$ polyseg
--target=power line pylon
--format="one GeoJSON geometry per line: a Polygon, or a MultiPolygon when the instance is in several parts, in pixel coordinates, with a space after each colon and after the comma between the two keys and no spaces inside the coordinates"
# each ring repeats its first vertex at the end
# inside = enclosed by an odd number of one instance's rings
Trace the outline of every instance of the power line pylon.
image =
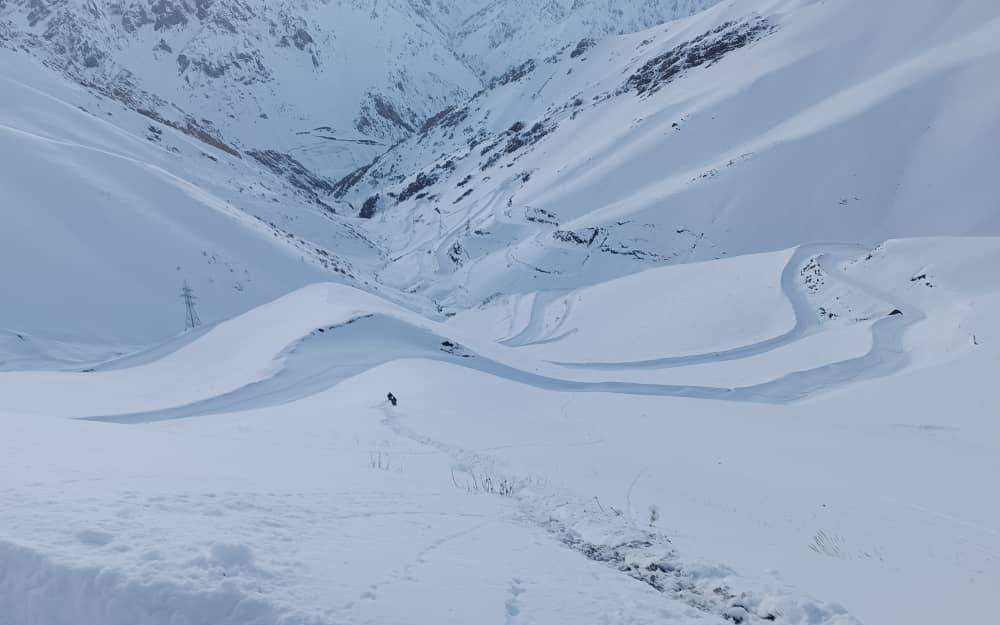
{"type": "Polygon", "coordinates": [[[192,289],[185,280],[181,292],[181,296],[186,308],[186,330],[191,330],[201,325],[201,321],[197,313],[195,306],[197,299],[192,289]]]}

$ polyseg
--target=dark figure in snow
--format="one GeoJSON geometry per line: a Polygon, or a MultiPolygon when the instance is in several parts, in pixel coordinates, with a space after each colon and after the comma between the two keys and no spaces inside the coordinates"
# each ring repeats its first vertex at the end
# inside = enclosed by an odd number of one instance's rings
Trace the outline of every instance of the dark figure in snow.
{"type": "Polygon", "coordinates": [[[394,394],[390,392],[387,394],[387,398],[391,405],[395,407],[397,404],[397,399],[394,395],[394,394]]]}

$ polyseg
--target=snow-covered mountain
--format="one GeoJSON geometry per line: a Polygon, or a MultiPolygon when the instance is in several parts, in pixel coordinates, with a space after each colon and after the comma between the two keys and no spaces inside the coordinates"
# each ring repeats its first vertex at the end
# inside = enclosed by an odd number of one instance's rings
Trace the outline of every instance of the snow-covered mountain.
{"type": "Polygon", "coordinates": [[[0,5],[0,17],[15,34],[16,45],[36,48],[38,55],[80,81],[96,85],[102,91],[135,107],[172,120],[187,118],[245,146],[281,150],[323,172],[338,173],[362,163],[410,133],[429,115],[478,88],[479,81],[444,43],[442,34],[405,1],[353,0],[349,2],[236,0],[135,0],[131,1],[19,0],[0,5]]]}
{"type": "MultiPolygon", "coordinates": [[[[18,206],[17,217],[5,227],[5,258],[24,258],[23,249],[70,249],[83,280],[64,271],[61,263],[40,262],[36,273],[11,276],[8,285],[45,303],[43,316],[26,308],[5,310],[0,326],[23,335],[60,341],[57,351],[103,342],[136,345],[168,337],[179,329],[168,311],[181,282],[188,281],[203,297],[205,319],[223,319],[316,279],[348,279],[374,288],[389,253],[356,217],[357,210],[337,197],[335,179],[417,133],[440,111],[460,106],[481,89],[481,78],[457,48],[458,32],[472,23],[485,5],[393,1],[307,2],[31,1],[0,2],[0,51],[6,88],[2,108],[12,144],[5,154],[25,153],[2,171],[7,206],[18,206]],[[204,221],[227,213],[225,223],[245,221],[254,238],[283,241],[273,253],[297,263],[290,266],[240,242],[242,227],[229,233],[204,221]],[[106,269],[128,266],[140,247],[158,238],[157,251],[140,273],[106,269]],[[86,302],[86,314],[63,319],[62,298],[86,302]],[[80,181],[53,187],[26,182],[40,176],[80,181]],[[174,224],[176,236],[160,238],[161,224],[174,224]],[[195,189],[179,205],[174,196],[187,185],[195,189]],[[155,170],[152,182],[127,172],[155,170]],[[183,218],[178,206],[198,207],[183,218]]],[[[566,36],[576,38],[596,28],[613,31],[692,9],[689,5],[651,8],[638,2],[632,11],[611,11],[600,5],[578,4],[557,12],[566,36]]],[[[476,66],[498,65],[511,59],[503,47],[478,52],[476,66]]],[[[556,44],[533,36],[526,50],[543,51],[556,44]]],[[[554,16],[552,6],[524,6],[528,12],[554,16]]],[[[30,354],[49,349],[34,343],[17,351],[30,354]]],[[[415,306],[431,310],[437,305],[421,295],[415,306]]],[[[489,10],[513,10],[491,4],[489,10]]]]}
{"type": "Polygon", "coordinates": [[[582,39],[597,39],[639,31],[677,18],[689,16],[716,3],[720,0],[635,0],[628,2],[609,0],[501,0],[493,2],[461,3],[465,9],[459,22],[447,22],[450,41],[457,54],[486,79],[503,73],[509,67],[531,58],[546,58],[568,44],[575,44],[582,39]]]}
{"type": "Polygon", "coordinates": [[[365,268],[381,265],[378,249],[306,187],[300,188],[246,156],[241,158],[59,79],[27,56],[0,49],[0,171],[0,205],[3,215],[0,244],[5,290],[23,304],[3,306],[1,327],[29,335],[68,341],[132,345],[165,339],[184,329],[172,311],[181,283],[188,281],[200,296],[206,321],[228,317],[314,281],[335,279],[364,280],[365,268]]]}
{"type": "Polygon", "coordinates": [[[0,0],[0,625],[553,625],[587,623],[650,625],[933,625],[989,621],[1000,580],[999,423],[1000,311],[1000,5],[990,0],[279,0],[0,0]]]}
{"type": "Polygon", "coordinates": [[[402,0],[10,0],[0,3],[0,24],[16,45],[33,48],[38,55],[76,79],[134,107],[252,148],[281,150],[324,174],[339,176],[367,162],[420,127],[425,120],[443,108],[463,101],[494,73],[500,73],[518,57],[538,54],[579,38],[632,30],[691,12],[705,1],[627,3],[614,9],[602,3],[537,2],[478,3],[402,0]],[[523,33],[511,24],[524,24],[523,33]]]}
{"type": "Polygon", "coordinates": [[[948,9],[949,20],[928,19],[944,10],[931,1],[901,13],[891,1],[865,6],[866,20],[857,20],[853,3],[738,2],[722,4],[693,18],[627,36],[594,41],[586,38],[550,57],[529,60],[494,81],[465,104],[441,112],[412,137],[338,185],[338,192],[362,215],[371,218],[394,262],[381,273],[383,280],[405,289],[419,289],[460,309],[517,288],[569,288],[659,265],[765,251],[820,239],[874,243],[898,236],[1000,234],[991,169],[998,164],[993,134],[998,111],[981,103],[990,99],[995,82],[979,79],[995,68],[997,48],[990,4],[970,2],[948,9]]]}

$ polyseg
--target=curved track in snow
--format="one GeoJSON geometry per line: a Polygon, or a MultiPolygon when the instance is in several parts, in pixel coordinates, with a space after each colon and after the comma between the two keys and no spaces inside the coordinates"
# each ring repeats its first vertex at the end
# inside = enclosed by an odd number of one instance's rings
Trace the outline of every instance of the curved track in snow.
{"type": "Polygon", "coordinates": [[[796,324],[787,334],[728,351],[635,363],[577,363],[576,367],[609,370],[683,366],[744,358],[780,348],[814,332],[820,324],[805,295],[796,285],[796,275],[806,260],[817,256],[824,273],[897,308],[904,313],[879,319],[872,327],[872,346],[865,355],[789,374],[767,382],[738,388],[685,385],[653,384],[613,381],[589,382],[532,373],[453,346],[448,338],[388,315],[369,315],[329,330],[317,331],[290,346],[278,356],[281,366],[273,376],[218,396],[180,406],[121,415],[86,417],[92,420],[121,423],[138,423],[223,413],[285,404],[325,391],[344,380],[391,361],[408,358],[438,360],[462,366],[538,388],[562,392],[596,392],[787,404],[827,389],[861,379],[884,376],[900,369],[908,362],[902,339],[906,328],[924,317],[919,310],[842,273],[835,261],[857,253],[858,247],[841,245],[813,245],[801,247],[788,262],[782,276],[782,286],[796,312],[796,324]]]}
{"type": "MultiPolygon", "coordinates": [[[[742,359],[766,353],[785,346],[815,333],[821,327],[814,310],[798,283],[798,274],[807,260],[814,257],[835,254],[839,256],[867,251],[863,247],[849,244],[809,244],[798,247],[783,269],[780,281],[782,292],[792,306],[796,320],[794,326],[783,334],[754,343],[729,349],[703,353],[635,361],[603,362],[565,362],[559,361],[551,363],[564,367],[582,369],[616,370],[633,369],[662,369],[742,359]]],[[[533,309],[532,318],[537,314],[533,309]]]]}
{"type": "MultiPolygon", "coordinates": [[[[500,343],[509,347],[521,347],[555,342],[567,336],[576,332],[576,330],[560,333],[550,337],[543,337],[543,326],[545,319],[545,312],[549,305],[571,292],[565,290],[544,291],[538,292],[534,295],[528,321],[522,329],[512,336],[499,341],[500,343]]],[[[568,318],[569,304],[563,315],[563,322],[568,318]]],[[[560,322],[555,331],[559,331],[564,323],[560,322]]]]}

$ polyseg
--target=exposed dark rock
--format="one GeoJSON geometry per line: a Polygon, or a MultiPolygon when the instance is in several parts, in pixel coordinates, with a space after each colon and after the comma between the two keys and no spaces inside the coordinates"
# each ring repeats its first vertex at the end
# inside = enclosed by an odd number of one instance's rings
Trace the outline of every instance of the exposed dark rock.
{"type": "Polygon", "coordinates": [[[290,155],[272,150],[249,150],[247,153],[256,160],[274,173],[286,179],[295,187],[301,191],[314,202],[333,212],[333,208],[323,201],[323,197],[334,194],[334,185],[329,181],[311,171],[290,155]]]}
{"type": "Polygon", "coordinates": [[[373,162],[363,166],[346,175],[333,185],[333,193],[334,197],[339,199],[344,197],[348,192],[362,180],[375,163],[375,160],[373,162]]]}
{"type": "Polygon", "coordinates": [[[468,110],[465,108],[457,108],[453,106],[441,111],[425,121],[421,127],[420,131],[425,134],[435,128],[451,128],[458,125],[468,117],[468,110]]]}
{"type": "Polygon", "coordinates": [[[457,204],[473,193],[474,189],[470,188],[469,188],[453,202],[453,204],[457,204]]]}
{"type": "Polygon", "coordinates": [[[158,31],[168,29],[174,26],[186,25],[188,20],[183,3],[175,2],[171,0],[156,0],[150,7],[150,11],[154,17],[154,28],[158,31]]]}
{"type": "Polygon", "coordinates": [[[684,71],[704,65],[709,66],[720,60],[728,53],[748,45],[771,33],[775,29],[764,18],[759,18],[749,22],[727,22],[708,32],[690,41],[680,44],[668,52],[652,58],[628,78],[624,86],[625,91],[633,90],[642,95],[654,93],[664,85],[668,84],[684,71]]]}
{"type": "Polygon", "coordinates": [[[372,94],[370,97],[374,105],[376,112],[382,117],[399,127],[404,129],[408,132],[413,132],[413,128],[402,116],[392,103],[378,94],[372,94]]]}
{"type": "Polygon", "coordinates": [[[448,256],[451,261],[457,265],[461,265],[464,259],[465,253],[464,249],[458,241],[455,241],[449,249],[448,256]]]}
{"type": "Polygon", "coordinates": [[[196,14],[199,20],[205,20],[208,16],[209,10],[213,4],[215,0],[195,0],[196,10],[196,14]]]}
{"type": "Polygon", "coordinates": [[[570,58],[576,58],[581,56],[587,52],[591,48],[596,44],[595,40],[590,38],[586,38],[581,40],[570,54],[570,58]]]}
{"type": "Polygon", "coordinates": [[[235,73],[234,78],[244,85],[270,81],[274,78],[257,50],[250,52],[231,53],[216,59],[209,59],[204,57],[192,58],[184,54],[178,55],[178,65],[181,74],[185,73],[189,69],[198,71],[211,78],[218,79],[230,73],[235,73]]]}
{"type": "Polygon", "coordinates": [[[413,181],[402,190],[397,197],[397,202],[403,202],[410,198],[419,194],[427,188],[438,182],[438,177],[433,174],[427,174],[420,172],[413,181]]]}
{"type": "Polygon", "coordinates": [[[493,90],[500,86],[506,85],[520,80],[535,70],[536,64],[532,58],[523,63],[508,70],[505,73],[490,80],[487,86],[487,90],[493,90]]]}
{"type": "Polygon", "coordinates": [[[442,341],[440,350],[445,353],[463,358],[472,358],[473,356],[465,347],[458,343],[450,340],[442,341]]]}
{"type": "Polygon", "coordinates": [[[492,154],[482,166],[480,171],[484,171],[497,163],[504,153],[498,152],[493,154],[492,154]]]}
{"type": "Polygon", "coordinates": [[[371,219],[375,214],[380,196],[377,194],[366,199],[359,213],[359,218],[371,219]]]}
{"type": "Polygon", "coordinates": [[[524,125],[519,121],[508,131],[517,133],[508,140],[504,150],[508,155],[526,146],[536,143],[552,131],[555,127],[546,127],[543,123],[539,122],[535,124],[527,131],[523,131],[524,125]]]}
{"type": "Polygon", "coordinates": [[[531,207],[525,208],[525,217],[527,221],[532,222],[558,226],[557,216],[553,213],[544,209],[531,207]]]}
{"type": "Polygon", "coordinates": [[[197,139],[204,143],[238,158],[242,158],[240,152],[223,141],[216,133],[207,120],[198,121],[188,115],[180,122],[166,119],[156,111],[142,108],[135,108],[137,112],[160,123],[171,127],[197,139]]]}
{"type": "Polygon", "coordinates": [[[589,247],[596,240],[602,229],[590,227],[574,231],[568,230],[556,230],[552,235],[555,240],[567,243],[589,247]]]}
{"type": "Polygon", "coordinates": [[[314,41],[310,34],[304,28],[298,28],[295,32],[292,38],[293,44],[300,50],[304,50],[307,45],[314,43],[314,41]]]}
{"type": "Polygon", "coordinates": [[[449,159],[445,161],[435,164],[434,169],[444,171],[449,173],[454,172],[456,168],[456,164],[453,159],[449,159]]]}

